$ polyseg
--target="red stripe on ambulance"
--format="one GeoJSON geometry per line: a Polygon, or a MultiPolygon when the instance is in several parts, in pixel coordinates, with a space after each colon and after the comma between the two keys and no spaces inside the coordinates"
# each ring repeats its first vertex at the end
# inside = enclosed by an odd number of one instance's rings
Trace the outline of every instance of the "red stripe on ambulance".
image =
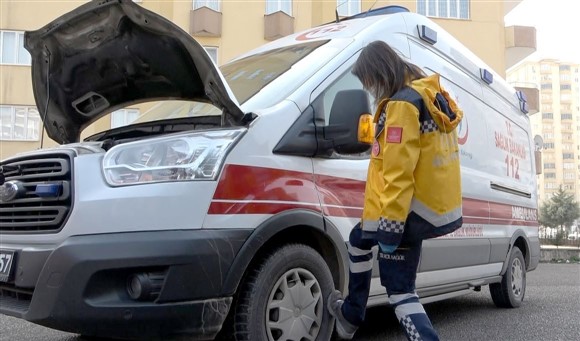
{"type": "MultiPolygon", "coordinates": [[[[293,209],[304,209],[320,212],[327,216],[355,218],[361,218],[365,185],[364,181],[325,175],[318,175],[302,172],[271,168],[237,165],[227,165],[224,169],[208,212],[210,214],[274,214],[293,209]]],[[[469,198],[463,198],[463,213],[464,223],[471,224],[512,225],[519,226],[538,226],[536,209],[469,198]]]]}

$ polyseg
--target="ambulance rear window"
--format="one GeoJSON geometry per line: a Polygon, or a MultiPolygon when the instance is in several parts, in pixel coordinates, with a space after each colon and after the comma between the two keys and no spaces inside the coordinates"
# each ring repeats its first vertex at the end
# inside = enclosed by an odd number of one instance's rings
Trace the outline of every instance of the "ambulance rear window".
{"type": "Polygon", "coordinates": [[[319,40],[316,41],[278,48],[244,58],[222,66],[220,69],[230,87],[234,93],[239,103],[242,104],[257,93],[263,88],[278,77],[292,68],[292,66],[315,50],[330,40],[319,40]]]}

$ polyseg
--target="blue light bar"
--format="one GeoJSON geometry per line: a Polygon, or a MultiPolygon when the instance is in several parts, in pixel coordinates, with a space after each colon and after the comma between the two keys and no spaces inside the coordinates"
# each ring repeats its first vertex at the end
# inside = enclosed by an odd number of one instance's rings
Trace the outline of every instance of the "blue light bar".
{"type": "Polygon", "coordinates": [[[492,84],[493,82],[493,74],[489,71],[487,69],[481,68],[480,71],[481,75],[481,79],[485,81],[488,84],[492,84]]]}
{"type": "Polygon", "coordinates": [[[523,91],[517,90],[516,93],[520,105],[520,109],[523,113],[527,114],[529,113],[529,109],[527,101],[527,97],[525,93],[523,91]]]}
{"type": "Polygon", "coordinates": [[[57,197],[59,196],[61,192],[62,186],[61,184],[38,184],[35,190],[35,194],[40,197],[57,197]]]}
{"type": "Polygon", "coordinates": [[[417,25],[418,33],[420,38],[425,41],[433,45],[437,42],[437,31],[434,30],[424,25],[417,25]]]}
{"type": "Polygon", "coordinates": [[[529,112],[529,108],[527,102],[523,101],[520,101],[520,109],[524,114],[528,114],[529,112]]]}

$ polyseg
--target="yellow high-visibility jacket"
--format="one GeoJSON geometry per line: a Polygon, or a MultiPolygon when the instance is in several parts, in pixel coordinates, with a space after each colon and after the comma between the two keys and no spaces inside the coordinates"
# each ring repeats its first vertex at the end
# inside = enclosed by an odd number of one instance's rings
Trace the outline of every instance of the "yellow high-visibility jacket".
{"type": "Polygon", "coordinates": [[[456,103],[440,85],[439,75],[435,74],[412,82],[392,97],[381,101],[374,116],[376,127],[375,140],[372,149],[365,192],[364,210],[361,225],[364,235],[375,238],[383,244],[399,246],[408,218],[412,215],[433,228],[435,236],[452,232],[462,225],[462,204],[459,150],[456,128],[464,115],[456,103]]]}

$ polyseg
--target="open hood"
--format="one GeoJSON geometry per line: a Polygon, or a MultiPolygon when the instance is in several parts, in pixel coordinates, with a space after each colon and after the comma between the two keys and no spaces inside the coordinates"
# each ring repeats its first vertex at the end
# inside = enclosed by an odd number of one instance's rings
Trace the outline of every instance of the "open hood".
{"type": "Polygon", "coordinates": [[[244,116],[223,77],[201,45],[175,24],[129,0],[101,0],[89,2],[62,16],[39,30],[25,33],[25,47],[32,55],[32,78],[35,100],[48,135],[59,143],[77,142],[83,129],[99,118],[115,110],[135,103],[163,99],[175,99],[192,100],[211,103],[223,111],[222,118],[224,125],[241,125],[244,116]]]}

